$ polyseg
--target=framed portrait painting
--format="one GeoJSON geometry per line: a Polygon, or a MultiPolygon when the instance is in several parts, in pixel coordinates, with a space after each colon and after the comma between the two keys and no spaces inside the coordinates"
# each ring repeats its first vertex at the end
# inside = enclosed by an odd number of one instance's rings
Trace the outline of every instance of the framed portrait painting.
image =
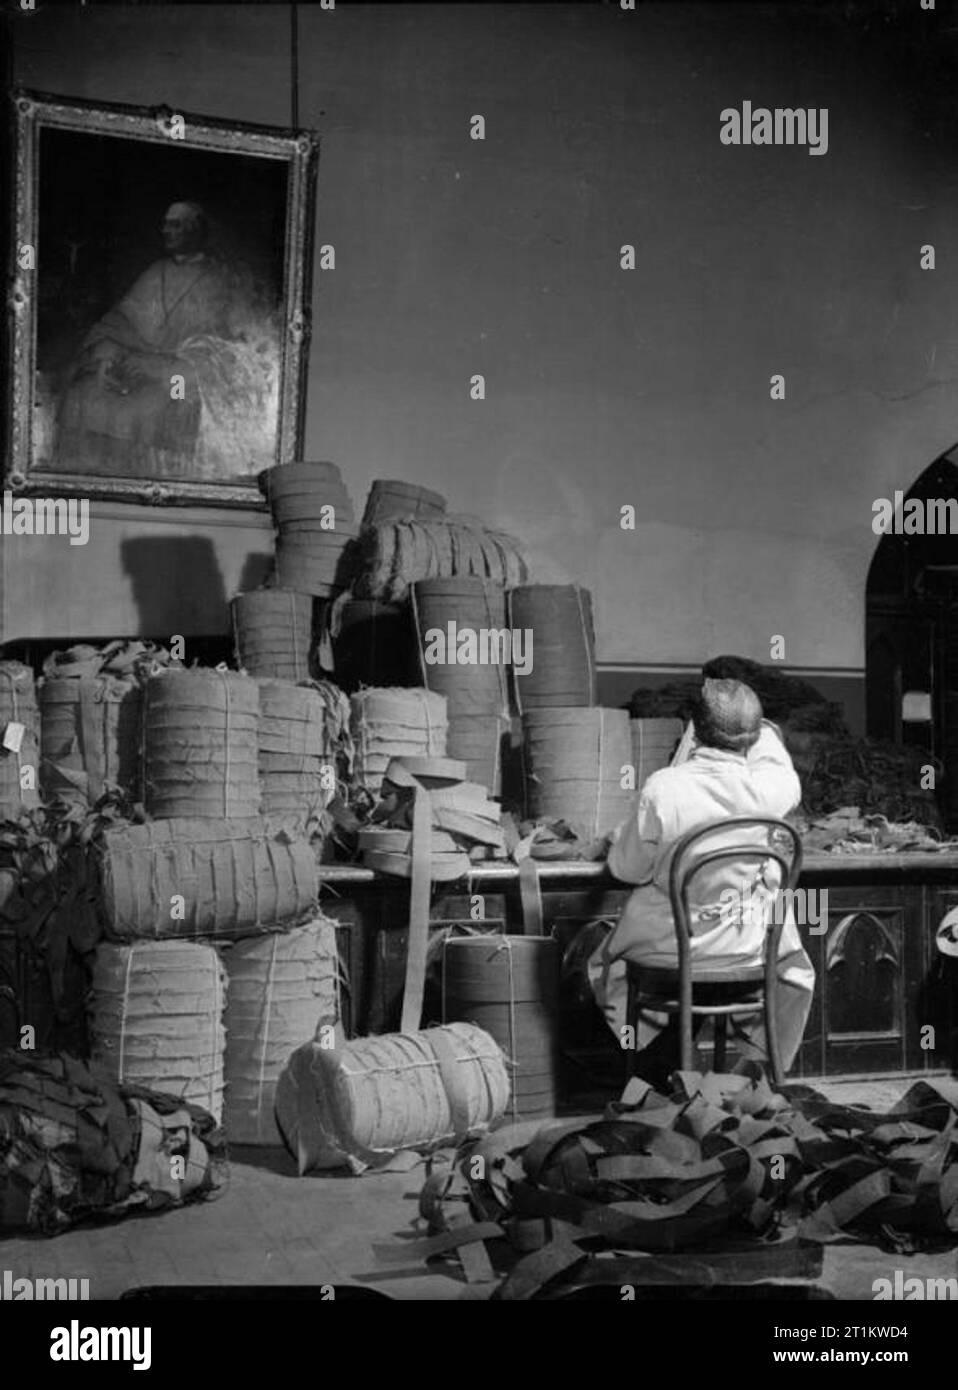
{"type": "Polygon", "coordinates": [[[314,134],[223,122],[162,108],[155,110],[81,102],[22,90],[13,94],[16,156],[12,261],[9,443],[5,485],[15,491],[160,502],[262,506],[255,475],[301,454],[318,140],[314,134]]]}

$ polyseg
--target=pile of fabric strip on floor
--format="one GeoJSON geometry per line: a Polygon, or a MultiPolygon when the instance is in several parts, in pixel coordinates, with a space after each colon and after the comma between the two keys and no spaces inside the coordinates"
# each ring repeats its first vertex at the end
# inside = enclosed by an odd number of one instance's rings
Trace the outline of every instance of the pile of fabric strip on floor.
{"type": "Polygon", "coordinates": [[[457,1260],[475,1295],[515,1300],[541,1297],[568,1282],[601,1281],[606,1262],[609,1282],[739,1283],[778,1277],[813,1277],[820,1271],[822,1245],[841,1240],[872,1243],[899,1254],[958,1245],[958,1082],[945,1078],[916,1082],[887,1114],[835,1104],[805,1085],[790,1085],[776,1094],[754,1063],[746,1075],[674,1073],[672,1095],[666,1098],[636,1079],[603,1116],[509,1126],[459,1150],[452,1164],[435,1159],[419,1200],[426,1236],[376,1248],[383,1263],[407,1265],[437,1256],[457,1260]]]}
{"type": "Polygon", "coordinates": [[[134,1209],[157,1210],[217,1195],[227,1181],[226,1138],[208,1113],[177,1098],[133,1085],[114,1085],[77,1059],[66,1057],[31,1058],[13,1049],[0,1050],[0,1231],[24,1229],[51,1235],[87,1218],[120,1216],[134,1209]]]}

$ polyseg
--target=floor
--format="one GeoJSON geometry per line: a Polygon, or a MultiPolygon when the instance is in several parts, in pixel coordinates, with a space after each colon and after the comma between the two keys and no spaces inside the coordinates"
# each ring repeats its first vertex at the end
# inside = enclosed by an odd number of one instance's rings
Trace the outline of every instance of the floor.
{"type": "MultiPolygon", "coordinates": [[[[373,1245],[391,1243],[417,1219],[416,1198],[424,1176],[421,1164],[405,1172],[383,1172],[358,1178],[346,1176],[296,1176],[292,1160],[282,1150],[235,1149],[232,1155],[230,1186],[217,1201],[72,1232],[56,1237],[0,1240],[0,1274],[9,1269],[14,1277],[89,1278],[91,1298],[112,1299],[131,1289],[148,1285],[227,1284],[311,1285],[357,1283],[376,1287],[395,1298],[418,1300],[461,1299],[475,1296],[450,1267],[398,1269],[378,1261],[373,1245]]],[[[841,1245],[826,1247],[821,1284],[838,1299],[871,1300],[873,1280],[903,1271],[903,1277],[954,1277],[958,1272],[955,1251],[936,1255],[894,1256],[870,1247],[841,1245]]],[[[882,1110],[895,1103],[910,1083],[901,1078],[882,1081],[816,1083],[830,1098],[882,1110]]]]}

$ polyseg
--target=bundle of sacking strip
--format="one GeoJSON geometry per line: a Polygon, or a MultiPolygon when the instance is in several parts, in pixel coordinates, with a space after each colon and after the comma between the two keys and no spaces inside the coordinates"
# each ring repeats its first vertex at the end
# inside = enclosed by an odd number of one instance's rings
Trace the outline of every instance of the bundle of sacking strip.
{"type": "Polygon", "coordinates": [[[270,679],[260,681],[260,706],[258,728],[258,757],[264,815],[288,817],[304,825],[316,819],[336,794],[337,754],[348,737],[349,703],[345,695],[330,683],[295,684],[270,679]]]}
{"type": "Polygon", "coordinates": [[[354,596],[398,601],[406,598],[412,584],[418,581],[443,577],[477,577],[502,587],[523,583],[527,575],[527,568],[516,541],[504,533],[490,530],[470,518],[450,516],[443,520],[395,520],[363,528],[357,546],[356,572],[352,585],[354,596]]]}
{"type": "Polygon", "coordinates": [[[600,708],[543,708],[527,710],[522,716],[523,737],[522,758],[527,817],[534,819],[563,818],[588,840],[610,831],[628,814],[635,793],[623,786],[622,769],[632,761],[632,746],[628,715],[626,711],[600,708]]]}
{"type": "Polygon", "coordinates": [[[302,921],[316,909],[318,883],[316,859],[307,839],[256,817],[247,819],[216,820],[187,818],[121,826],[103,832],[98,849],[100,891],[106,935],[113,939],[184,937],[233,937],[256,934],[302,921]]]}
{"type": "Polygon", "coordinates": [[[223,1025],[227,980],[219,955],[211,945],[178,941],[155,941],[124,945],[101,943],[96,950],[89,1007],[92,1060],[116,1083],[131,1083],[174,1095],[208,1110],[219,1124],[223,1106],[225,1033],[223,1025]]]}
{"type": "Polygon", "coordinates": [[[428,1150],[486,1132],[504,1114],[509,1096],[509,1082],[502,1053],[492,1038],[469,1024],[455,1023],[446,1027],[356,1039],[339,1049],[329,1049],[313,1041],[296,1050],[280,1078],[276,1098],[276,1117],[279,1129],[302,1174],[313,1169],[347,1166],[356,1174],[383,1163],[403,1148],[428,1150]]]}
{"type": "Polygon", "coordinates": [[[331,597],[347,586],[344,570],[346,548],[357,532],[352,504],[336,465],[326,462],[299,461],[280,465],[260,473],[259,484],[271,508],[276,529],[275,580],[280,587],[320,597],[331,597]]]}
{"type": "Polygon", "coordinates": [[[257,590],[235,596],[231,604],[237,665],[252,677],[294,681],[310,678],[313,637],[313,596],[278,587],[257,590]]]}
{"type": "Polygon", "coordinates": [[[350,729],[354,747],[354,769],[356,780],[370,792],[378,794],[386,768],[393,757],[445,757],[447,749],[447,705],[444,697],[419,688],[365,688],[350,696],[351,710],[350,729]]]}
{"type": "Polygon", "coordinates": [[[256,681],[244,675],[219,668],[161,672],[147,680],[144,695],[144,759],[145,803],[148,814],[161,819],[180,817],[240,818],[256,816],[260,809],[258,754],[259,689],[256,681]]]}
{"type": "Polygon", "coordinates": [[[82,805],[93,805],[108,789],[119,788],[136,801],[142,796],[141,713],[143,685],[150,672],[165,669],[170,660],[168,652],[142,643],[117,641],[101,649],[83,644],[50,655],[44,663],[44,674],[38,690],[41,719],[41,786],[45,800],[58,799],[82,805]]]}
{"type": "Polygon", "coordinates": [[[236,943],[224,952],[229,981],[226,1021],[227,1037],[225,1067],[226,1087],[225,1124],[231,1142],[279,1146],[283,1142],[275,1123],[274,1106],[277,1081],[293,1050],[314,1037],[340,1042],[340,961],[336,939],[336,923],[319,913],[313,920],[291,931],[236,943]]]}
{"type": "Polygon", "coordinates": [[[502,740],[510,728],[509,665],[518,656],[512,652],[512,635],[506,629],[506,602],[503,587],[477,577],[454,577],[418,581],[411,587],[411,607],[418,638],[422,685],[446,697],[448,722],[447,748],[451,756],[466,761],[469,778],[486,786],[495,797],[501,792],[502,740]]]}

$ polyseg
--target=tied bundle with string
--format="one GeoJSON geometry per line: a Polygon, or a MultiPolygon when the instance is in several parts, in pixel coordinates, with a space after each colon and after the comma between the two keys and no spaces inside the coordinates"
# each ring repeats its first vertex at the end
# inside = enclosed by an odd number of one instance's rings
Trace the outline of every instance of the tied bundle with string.
{"type": "Polygon", "coordinates": [[[393,757],[446,757],[448,723],[445,697],[420,688],[364,688],[351,695],[350,729],[354,750],[354,773],[356,781],[373,794],[379,793],[386,768],[393,757]]]}
{"type": "Polygon", "coordinates": [[[239,937],[297,924],[315,912],[318,890],[317,861],[308,839],[256,817],[225,820],[179,818],[138,825],[119,826],[104,832],[96,849],[105,935],[112,939],[183,937],[239,937]]]}
{"type": "Polygon", "coordinates": [[[143,734],[145,803],[148,814],[161,819],[181,817],[242,818],[258,815],[261,801],[258,754],[259,687],[250,677],[221,668],[166,671],[150,676],[144,689],[143,734]]]}
{"type": "Polygon", "coordinates": [[[39,806],[40,798],[37,788],[38,734],[40,724],[33,672],[27,665],[13,661],[1,661],[0,666],[0,819],[13,819],[39,806]]]}
{"type": "Polygon", "coordinates": [[[91,1060],[115,1083],[132,1083],[173,1095],[206,1109],[219,1124],[223,1105],[225,1032],[223,1020],[227,988],[226,974],[216,949],[206,944],[177,941],[157,941],[124,945],[101,943],[96,950],[89,1005],[91,1060]]]}
{"type": "Polygon", "coordinates": [[[558,1073],[560,952],[558,943],[549,936],[502,935],[492,933],[463,936],[446,935],[441,945],[440,970],[443,1022],[467,1021],[481,1028],[497,1042],[506,1058],[510,1076],[510,1116],[513,1122],[555,1114],[558,1073]]]}
{"type": "Polygon", "coordinates": [[[371,485],[364,511],[362,522],[364,527],[376,525],[387,521],[408,519],[431,520],[442,520],[446,515],[447,501],[441,494],[419,486],[396,480],[376,479],[371,485]]]}
{"type": "Polygon", "coordinates": [[[259,681],[260,703],[258,730],[258,751],[263,813],[308,826],[321,820],[322,813],[335,796],[339,770],[348,771],[351,764],[350,704],[343,692],[329,682],[293,683],[269,679],[259,681]]]}
{"type": "Polygon", "coordinates": [[[451,756],[465,761],[470,779],[487,786],[494,797],[501,791],[502,742],[510,727],[508,665],[512,655],[501,640],[506,621],[506,601],[503,587],[480,578],[455,577],[418,581],[411,588],[411,607],[418,640],[422,686],[446,697],[448,721],[447,748],[451,756]]]}
{"type": "Polygon", "coordinates": [[[474,577],[488,581],[501,588],[523,583],[527,577],[527,566],[516,541],[505,533],[488,529],[469,516],[449,516],[442,520],[393,520],[363,528],[356,544],[351,588],[355,597],[399,601],[407,598],[411,585],[418,581],[446,577],[474,577]]]}
{"type": "Polygon", "coordinates": [[[384,1164],[405,1148],[426,1151],[484,1133],[503,1116],[508,1102],[509,1082],[502,1053],[492,1038],[469,1024],[455,1023],[450,1026],[357,1039],[336,1050],[315,1041],[296,1050],[280,1078],[276,1098],[276,1121],[301,1174],[315,1169],[348,1166],[355,1175],[384,1164]]]}
{"type": "Polygon", "coordinates": [[[236,664],[253,678],[268,678],[298,682],[313,675],[312,664],[314,600],[312,595],[277,587],[256,590],[235,596],[231,602],[236,664]]]}
{"type": "Polygon", "coordinates": [[[352,504],[337,466],[328,462],[297,461],[278,465],[259,474],[259,485],[270,506],[276,531],[274,578],[279,587],[323,598],[332,597],[346,587],[347,548],[357,532],[352,504]]]}
{"type": "Polygon", "coordinates": [[[523,739],[521,752],[527,816],[535,821],[557,818],[567,822],[581,839],[588,841],[613,829],[629,812],[634,792],[623,787],[622,768],[632,763],[632,742],[627,711],[599,708],[544,708],[528,710],[522,715],[523,739]]]}
{"type": "Polygon", "coordinates": [[[220,1195],[228,1179],[225,1139],[206,1110],[132,1084],[116,1086],[73,1056],[38,1057],[15,1048],[0,1053],[0,1230],[28,1230],[52,1236],[83,1220],[113,1218],[132,1212],[167,1209],[220,1195]]]}
{"type": "Polygon", "coordinates": [[[507,595],[508,625],[510,629],[533,634],[527,644],[534,657],[530,670],[523,673],[513,667],[513,684],[518,712],[540,708],[590,706],[596,702],[595,640],[591,591],[576,584],[562,585],[531,584],[514,587],[507,595]]]}
{"type": "Polygon", "coordinates": [[[337,1045],[341,1044],[341,989],[346,983],[345,968],[337,949],[336,922],[320,914],[311,921],[291,931],[233,944],[224,953],[229,982],[226,1021],[227,1038],[225,1062],[226,1093],[225,1126],[231,1142],[264,1145],[283,1145],[273,1114],[278,1079],[293,1050],[315,1035],[337,1045]]]}
{"type": "Polygon", "coordinates": [[[94,804],[106,792],[117,788],[136,801],[141,798],[141,711],[143,686],[151,674],[178,665],[166,650],[148,643],[116,641],[100,648],[82,644],[52,654],[45,660],[39,690],[41,725],[41,748],[40,783],[45,801],[60,800],[85,806],[94,804]]]}

